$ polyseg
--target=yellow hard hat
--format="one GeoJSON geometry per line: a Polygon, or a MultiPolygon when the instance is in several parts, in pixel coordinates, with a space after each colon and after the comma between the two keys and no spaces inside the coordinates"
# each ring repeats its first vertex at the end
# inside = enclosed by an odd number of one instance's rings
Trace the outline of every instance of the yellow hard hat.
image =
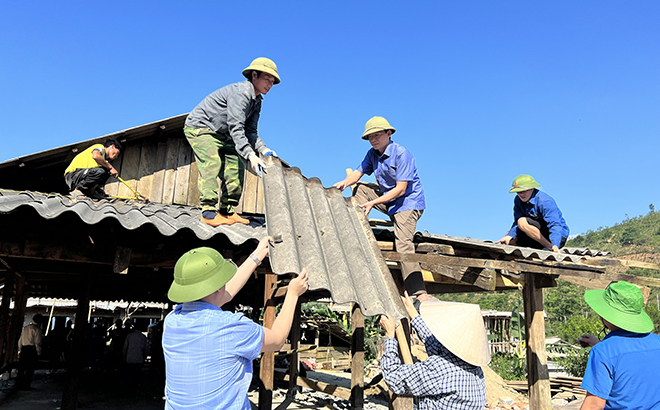
{"type": "Polygon", "coordinates": [[[365,126],[365,130],[362,136],[362,139],[367,140],[369,139],[368,136],[369,135],[382,130],[391,130],[393,135],[397,131],[392,127],[384,117],[375,116],[368,120],[365,126]]]}
{"type": "Polygon", "coordinates": [[[281,81],[277,71],[277,67],[275,63],[271,60],[264,57],[260,57],[253,60],[249,67],[245,68],[242,73],[245,77],[249,79],[252,71],[259,71],[267,73],[272,75],[276,78],[274,84],[279,84],[281,81]]]}

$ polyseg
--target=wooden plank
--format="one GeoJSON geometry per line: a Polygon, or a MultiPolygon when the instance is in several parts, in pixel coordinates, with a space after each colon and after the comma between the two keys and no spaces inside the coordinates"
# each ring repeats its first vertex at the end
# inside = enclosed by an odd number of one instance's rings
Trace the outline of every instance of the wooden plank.
{"type": "Polygon", "coordinates": [[[187,205],[188,188],[191,164],[192,152],[191,148],[188,144],[180,143],[177,159],[176,178],[175,182],[173,204],[187,205]]]}
{"type": "MultiPolygon", "coordinates": [[[[405,318],[401,320],[401,324],[395,329],[395,335],[397,339],[403,364],[414,364],[410,350],[410,329],[408,320],[405,318]]],[[[414,406],[413,397],[401,396],[395,394],[390,391],[389,402],[390,408],[394,410],[412,410],[414,406]]]]}
{"type": "Polygon", "coordinates": [[[452,246],[444,244],[430,243],[420,243],[416,245],[416,253],[430,253],[434,254],[455,255],[454,250],[452,246]]]}
{"type": "MultiPolygon", "coordinates": [[[[271,410],[272,406],[272,397],[274,382],[274,354],[271,352],[264,352],[261,359],[260,375],[259,398],[259,410],[271,410]]],[[[264,307],[263,326],[266,328],[271,328],[275,319],[275,306],[270,297],[273,288],[277,281],[277,275],[272,273],[265,274],[264,307]]]]}
{"type": "Polygon", "coordinates": [[[382,252],[383,251],[394,251],[394,242],[386,241],[377,241],[378,245],[382,252]]]}
{"type": "Polygon", "coordinates": [[[190,166],[190,175],[188,185],[188,205],[198,207],[200,206],[200,193],[198,185],[199,175],[199,171],[197,162],[193,160],[190,166]]]}
{"type": "MultiPolygon", "coordinates": [[[[135,190],[137,186],[137,180],[139,167],[141,146],[139,145],[131,145],[125,148],[126,152],[123,154],[122,167],[120,175],[127,184],[135,190]]],[[[120,183],[117,196],[123,196],[130,197],[134,196],[133,192],[128,187],[122,183],[120,183]]]]}
{"type": "Polygon", "coordinates": [[[351,386],[350,409],[363,409],[364,403],[364,340],[365,322],[364,317],[360,309],[358,304],[354,303],[352,305],[351,326],[352,330],[351,341],[351,386]]]}
{"type": "Polygon", "coordinates": [[[549,374],[547,364],[547,353],[545,349],[545,332],[543,302],[543,288],[537,284],[537,276],[525,272],[525,284],[523,288],[523,294],[525,317],[527,368],[528,372],[529,404],[530,409],[552,409],[549,374]]]}
{"type": "Polygon", "coordinates": [[[156,148],[155,169],[153,175],[150,202],[162,203],[165,174],[166,168],[167,146],[167,141],[163,140],[158,142],[156,148]]]}
{"type": "Polygon", "coordinates": [[[257,208],[256,204],[257,198],[257,190],[258,185],[261,185],[261,179],[247,171],[245,174],[244,188],[242,194],[243,204],[241,212],[244,213],[256,213],[257,208]]]}
{"type": "Polygon", "coordinates": [[[422,263],[421,268],[430,272],[433,280],[430,282],[442,282],[444,278],[448,278],[453,279],[465,284],[476,286],[485,290],[494,290],[496,285],[495,276],[494,272],[481,269],[465,267],[455,267],[438,264],[428,263],[422,263]]]}
{"type": "Polygon", "coordinates": [[[163,187],[163,193],[162,204],[172,204],[174,199],[174,191],[176,179],[176,173],[179,145],[184,144],[188,145],[187,140],[179,138],[168,138],[165,163],[165,171],[163,187]]]}
{"type": "Polygon", "coordinates": [[[256,206],[255,213],[260,214],[265,214],[265,206],[264,195],[263,180],[261,177],[257,182],[257,191],[256,206]]]}
{"type": "Polygon", "coordinates": [[[156,143],[152,142],[148,139],[144,139],[142,143],[136,189],[139,193],[150,200],[152,200],[152,186],[154,177],[153,174],[156,170],[157,152],[158,147],[156,143]]]}

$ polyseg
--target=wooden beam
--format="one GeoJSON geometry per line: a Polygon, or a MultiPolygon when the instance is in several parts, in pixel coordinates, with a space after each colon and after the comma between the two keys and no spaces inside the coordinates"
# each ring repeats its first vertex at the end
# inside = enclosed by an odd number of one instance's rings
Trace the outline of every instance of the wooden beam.
{"type": "Polygon", "coordinates": [[[364,332],[365,320],[358,304],[354,303],[352,305],[351,326],[352,330],[351,341],[351,386],[350,409],[363,409],[364,405],[364,332]]]}
{"type": "Polygon", "coordinates": [[[445,255],[455,255],[454,250],[452,246],[444,244],[430,243],[420,243],[416,245],[416,252],[419,253],[444,254],[445,255]]]}
{"type": "MultiPolygon", "coordinates": [[[[13,270],[9,270],[4,273],[4,286],[2,296],[2,305],[0,305],[0,329],[6,329],[6,326],[9,319],[9,313],[10,305],[13,294],[14,288],[15,274],[13,270]]],[[[4,365],[4,358],[2,354],[5,350],[4,348],[7,337],[7,332],[3,331],[0,331],[0,365],[4,365]]]]}
{"type": "MultiPolygon", "coordinates": [[[[259,410],[272,410],[272,396],[274,384],[274,353],[270,352],[264,352],[261,359],[260,375],[259,398],[259,410]]],[[[267,328],[271,328],[275,319],[275,309],[276,307],[271,298],[272,290],[277,281],[277,275],[272,273],[265,274],[264,307],[263,326],[267,328]]]]}
{"type": "Polygon", "coordinates": [[[75,319],[75,326],[73,332],[73,340],[71,348],[70,362],[68,363],[67,376],[67,383],[63,392],[61,410],[73,410],[77,409],[78,403],[78,396],[80,384],[80,379],[84,365],[86,345],[85,344],[86,335],[88,330],[88,313],[90,301],[90,294],[92,279],[92,275],[89,271],[84,277],[80,284],[80,292],[77,304],[75,319]]]}
{"type": "Polygon", "coordinates": [[[593,266],[609,267],[613,266],[628,267],[634,267],[646,269],[656,270],[660,270],[660,265],[654,263],[621,259],[617,258],[595,257],[591,258],[589,257],[586,259],[584,259],[578,262],[582,264],[593,266]]]}
{"type": "Polygon", "coordinates": [[[9,333],[8,332],[6,343],[6,354],[5,354],[3,366],[17,361],[18,357],[17,347],[23,325],[27,301],[28,297],[26,289],[26,283],[25,278],[21,275],[17,275],[15,282],[14,307],[12,311],[12,314],[9,333]]]}
{"type": "Polygon", "coordinates": [[[495,260],[441,255],[421,254],[405,254],[394,252],[382,252],[385,259],[390,261],[405,262],[417,262],[423,264],[433,264],[464,268],[474,267],[475,268],[485,268],[507,270],[521,272],[555,275],[566,274],[578,275],[585,274],[590,274],[595,277],[605,270],[601,268],[588,266],[584,265],[563,263],[559,265],[555,262],[546,261],[542,262],[536,262],[524,260],[510,261],[495,260]]]}
{"type": "MultiPolygon", "coordinates": [[[[398,344],[403,364],[414,364],[410,350],[410,328],[408,318],[401,319],[400,325],[396,327],[395,334],[398,344]]],[[[396,395],[390,391],[389,402],[390,408],[394,410],[412,410],[414,403],[413,397],[396,395]]]]}
{"type": "MultiPolygon", "coordinates": [[[[308,378],[299,376],[297,381],[297,385],[303,387],[311,389],[317,391],[325,393],[344,400],[350,400],[351,394],[351,390],[343,387],[337,386],[322,382],[313,380],[308,378]]],[[[285,381],[289,381],[289,376],[278,372],[275,375],[277,378],[285,381]]]]}
{"type": "Polygon", "coordinates": [[[299,298],[295,307],[293,320],[289,338],[292,351],[293,351],[289,359],[289,374],[290,378],[289,385],[289,390],[295,389],[297,385],[297,378],[299,375],[299,358],[298,349],[301,330],[300,332],[301,316],[301,299],[299,298]]]}
{"type": "Polygon", "coordinates": [[[545,332],[543,304],[543,288],[538,284],[536,275],[525,273],[525,284],[523,288],[523,296],[525,316],[526,348],[529,394],[529,409],[552,409],[550,384],[547,363],[547,354],[545,348],[545,332]]]}
{"type": "Polygon", "coordinates": [[[113,273],[127,274],[130,262],[132,250],[130,247],[118,246],[117,245],[116,249],[113,266],[113,273]]]}

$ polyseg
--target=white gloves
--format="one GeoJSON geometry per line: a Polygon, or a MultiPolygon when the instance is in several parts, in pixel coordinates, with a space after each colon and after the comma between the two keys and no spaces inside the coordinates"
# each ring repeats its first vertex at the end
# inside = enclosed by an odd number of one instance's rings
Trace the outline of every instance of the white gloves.
{"type": "Polygon", "coordinates": [[[265,146],[263,146],[259,151],[261,155],[262,155],[265,157],[271,156],[278,157],[278,156],[275,151],[274,151],[270,149],[265,146]]]}
{"type": "Polygon", "coordinates": [[[261,170],[266,168],[265,163],[260,159],[256,153],[251,152],[247,159],[247,167],[248,171],[257,176],[261,177],[261,170]]]}

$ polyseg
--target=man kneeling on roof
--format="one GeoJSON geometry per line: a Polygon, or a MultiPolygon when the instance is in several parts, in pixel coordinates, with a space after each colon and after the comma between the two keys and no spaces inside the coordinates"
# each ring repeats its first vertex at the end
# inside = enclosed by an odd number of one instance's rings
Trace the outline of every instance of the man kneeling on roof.
{"type": "Polygon", "coordinates": [[[417,312],[410,297],[406,294],[403,302],[411,319],[411,323],[419,338],[425,345],[428,357],[425,361],[412,364],[402,364],[398,356],[398,345],[395,336],[396,323],[389,314],[381,316],[381,325],[387,334],[381,359],[381,368],[385,382],[392,392],[399,395],[411,395],[419,398],[419,409],[466,409],[483,410],[486,403],[486,386],[483,372],[480,366],[488,365],[490,358],[488,344],[480,309],[478,305],[433,300],[421,303],[421,315],[417,312]]]}
{"type": "Polygon", "coordinates": [[[65,171],[64,176],[66,182],[72,195],[76,196],[81,195],[85,195],[94,199],[102,199],[108,197],[103,188],[109,176],[118,177],[118,171],[108,162],[118,158],[123,148],[118,141],[113,139],[107,139],[104,144],[95,144],[81,152],[75,157],[65,171]]]}

